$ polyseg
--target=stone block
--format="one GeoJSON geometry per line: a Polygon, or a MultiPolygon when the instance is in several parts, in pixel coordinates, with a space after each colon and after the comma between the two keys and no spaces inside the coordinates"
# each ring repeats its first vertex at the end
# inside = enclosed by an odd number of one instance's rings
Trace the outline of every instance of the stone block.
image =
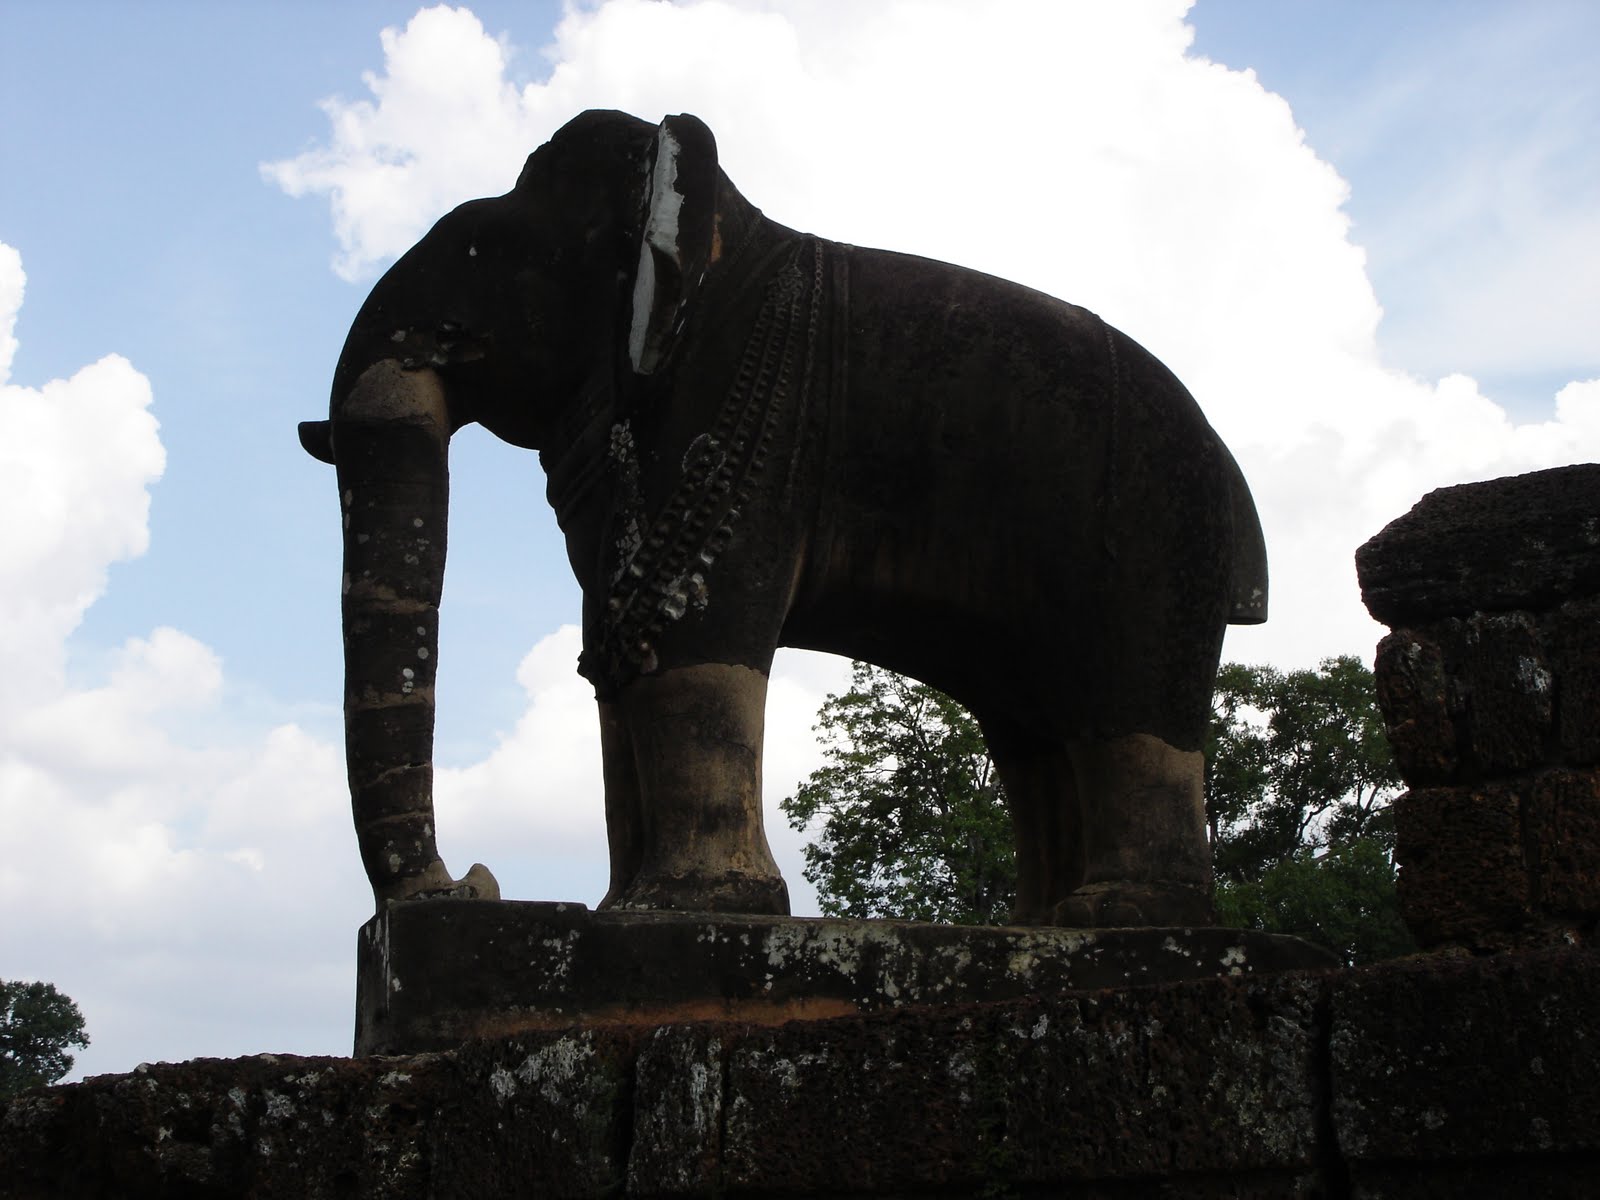
{"type": "Polygon", "coordinates": [[[1470,759],[1475,775],[1493,777],[1532,768],[1546,761],[1546,743],[1551,737],[1554,684],[1533,621],[1525,612],[1475,614],[1463,622],[1446,622],[1460,640],[1457,686],[1465,700],[1467,716],[1463,758],[1470,759]]]}
{"type": "Polygon", "coordinates": [[[1592,764],[1600,760],[1600,596],[1565,603],[1546,619],[1549,658],[1557,677],[1556,697],[1559,758],[1562,763],[1572,765],[1592,764]]]}
{"type": "Polygon", "coordinates": [[[1350,1200],[1504,1200],[1508,1197],[1525,1197],[1532,1200],[1593,1200],[1600,1175],[1600,1155],[1586,1155],[1546,1162],[1526,1157],[1509,1161],[1454,1164],[1393,1165],[1384,1167],[1359,1167],[1351,1172],[1350,1200]]]}
{"type": "Polygon", "coordinates": [[[1294,938],[1215,928],[1086,930],[1028,927],[961,927],[935,924],[660,912],[590,912],[581,904],[437,899],[389,904],[362,929],[358,944],[356,1053],[400,1054],[448,1049],[467,1040],[584,1023],[635,1025],[725,1018],[768,1025],[924,1004],[962,1003],[1073,989],[1089,989],[1336,965],[1329,953],[1294,938]]]}
{"type": "MultiPolygon", "coordinates": [[[[1600,991],[1600,956],[1569,949],[1475,958],[1427,959],[1330,978],[1333,1122],[1340,1151],[1356,1171],[1363,1165],[1467,1163],[1518,1155],[1593,1154],[1600,1150],[1600,1012],[1593,999],[1600,991]]],[[[1440,1191],[1369,1191],[1368,1195],[1445,1195],[1440,1191]]]]}
{"type": "Polygon", "coordinates": [[[1378,701],[1385,720],[1386,732],[1402,777],[1414,787],[1455,783],[1460,760],[1455,720],[1458,705],[1440,642],[1427,630],[1407,628],[1394,631],[1380,641],[1376,654],[1374,671],[1378,701]]]}
{"type": "Polygon", "coordinates": [[[643,1046],[636,1065],[634,1120],[627,1176],[628,1194],[643,1196],[687,1196],[720,1195],[728,1091],[725,1043],[739,1033],[721,1026],[666,1026],[655,1030],[643,1046]]]}
{"type": "Polygon", "coordinates": [[[644,1036],[640,1031],[609,1028],[536,1031],[518,1037],[469,1043],[452,1054],[459,1084],[432,1097],[435,1106],[427,1122],[430,1196],[532,1196],[582,1198],[622,1194],[627,1172],[627,1148],[633,1125],[632,1103],[635,1059],[644,1036]]]}
{"type": "Polygon", "coordinates": [[[430,1195],[427,1121],[435,1094],[455,1079],[455,1065],[446,1059],[363,1060],[264,1055],[236,1060],[201,1060],[141,1067],[131,1073],[31,1093],[9,1103],[0,1123],[0,1192],[8,1196],[116,1196],[120,1198],[374,1195],[421,1198],[430,1195]]]}
{"type": "Polygon", "coordinates": [[[1600,464],[1583,464],[1434,490],[1357,550],[1356,562],[1363,598],[1372,616],[1392,628],[1425,623],[1445,617],[1514,609],[1545,610],[1569,600],[1600,592],[1600,464]]]}
{"type": "Polygon", "coordinates": [[[1524,858],[1518,793],[1507,784],[1487,784],[1476,787],[1414,789],[1395,800],[1393,807],[1396,833],[1397,893],[1402,915],[1417,942],[1426,947],[1448,942],[1482,946],[1495,934],[1523,926],[1531,915],[1531,888],[1524,858]]]}
{"type": "Polygon", "coordinates": [[[729,1050],[722,1182],[730,1193],[759,1195],[912,1194],[976,1194],[1001,1180],[1018,1189],[1273,1170],[1284,1183],[1311,1171],[1316,1149],[1318,982],[1315,977],[1283,976],[1273,980],[1226,979],[1082,997],[1057,997],[945,1011],[918,1011],[753,1032],[729,1050]]]}
{"type": "Polygon", "coordinates": [[[1528,783],[1525,803],[1528,843],[1536,889],[1535,902],[1543,914],[1591,920],[1600,915],[1600,771],[1592,770],[1551,770],[1540,773],[1528,783]]]}

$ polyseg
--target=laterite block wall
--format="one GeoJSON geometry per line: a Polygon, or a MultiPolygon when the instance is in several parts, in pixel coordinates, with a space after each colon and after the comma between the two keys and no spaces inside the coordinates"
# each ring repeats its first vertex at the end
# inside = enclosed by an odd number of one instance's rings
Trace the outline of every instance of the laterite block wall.
{"type": "Polygon", "coordinates": [[[1379,696],[1401,771],[1411,789],[1395,805],[1402,912],[1420,944],[1483,950],[1542,944],[1587,944],[1600,916],[1600,574],[1600,465],[1580,465],[1434,491],[1361,548],[1356,557],[1365,600],[1373,615],[1394,629],[1379,645],[1376,668],[1379,696]]]}

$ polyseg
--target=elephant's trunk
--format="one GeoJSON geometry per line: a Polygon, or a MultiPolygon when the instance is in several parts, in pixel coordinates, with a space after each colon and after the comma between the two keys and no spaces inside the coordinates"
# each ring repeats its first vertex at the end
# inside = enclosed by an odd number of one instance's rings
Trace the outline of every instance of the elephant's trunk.
{"type": "Polygon", "coordinates": [[[446,547],[448,414],[441,379],[432,369],[407,370],[392,359],[368,367],[347,395],[335,398],[330,429],[344,523],[343,626],[346,672],[345,711],[348,776],[360,853],[379,903],[452,886],[436,851],[432,794],[432,762],[439,607],[446,547]]]}

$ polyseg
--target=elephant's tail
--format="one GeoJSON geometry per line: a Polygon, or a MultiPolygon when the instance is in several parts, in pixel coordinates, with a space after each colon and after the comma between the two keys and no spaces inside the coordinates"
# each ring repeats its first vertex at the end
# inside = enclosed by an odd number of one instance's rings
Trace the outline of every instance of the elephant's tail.
{"type": "Polygon", "coordinates": [[[1265,542],[1256,508],[1246,481],[1231,453],[1223,445],[1222,452],[1226,460],[1232,514],[1233,544],[1228,623],[1241,625],[1262,624],[1268,619],[1268,572],[1265,542]]]}

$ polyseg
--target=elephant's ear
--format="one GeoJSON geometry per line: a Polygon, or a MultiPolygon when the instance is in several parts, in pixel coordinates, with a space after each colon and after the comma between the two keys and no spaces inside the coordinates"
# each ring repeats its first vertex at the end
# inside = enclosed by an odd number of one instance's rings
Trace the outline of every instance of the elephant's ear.
{"type": "Polygon", "coordinates": [[[659,127],[645,183],[648,193],[633,295],[629,344],[630,361],[638,374],[653,374],[665,361],[711,258],[715,232],[715,204],[718,170],[715,140],[707,125],[691,115],[668,116],[659,127]]]}

